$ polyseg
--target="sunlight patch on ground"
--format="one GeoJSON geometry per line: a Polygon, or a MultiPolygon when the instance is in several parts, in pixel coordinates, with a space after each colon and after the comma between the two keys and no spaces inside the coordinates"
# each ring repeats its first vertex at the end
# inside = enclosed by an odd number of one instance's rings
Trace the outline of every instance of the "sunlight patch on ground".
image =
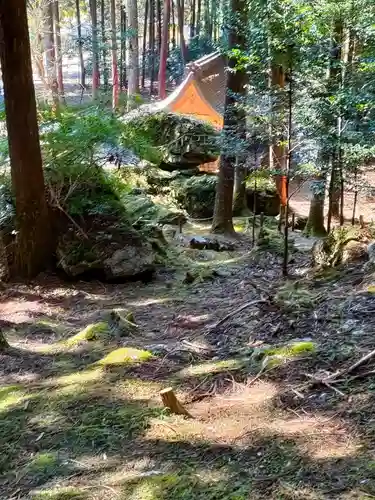
{"type": "Polygon", "coordinates": [[[123,398],[127,399],[142,400],[157,398],[159,402],[159,393],[163,386],[163,384],[152,381],[145,381],[141,379],[127,379],[127,380],[115,382],[117,383],[111,387],[111,392],[119,399],[123,398]]]}
{"type": "Polygon", "coordinates": [[[87,497],[86,493],[81,489],[72,487],[56,487],[46,490],[42,491],[38,491],[32,492],[30,496],[31,500],[85,500],[87,497]]]}
{"type": "Polygon", "coordinates": [[[153,299],[147,299],[128,302],[129,306],[138,307],[143,307],[152,305],[163,304],[171,302],[174,302],[179,299],[172,297],[161,297],[163,298],[153,299]]]}
{"type": "Polygon", "coordinates": [[[10,410],[14,407],[19,405],[22,403],[27,401],[31,396],[23,391],[20,387],[16,386],[9,386],[7,387],[0,387],[0,412],[5,412],[10,410]]]}
{"type": "Polygon", "coordinates": [[[129,347],[116,349],[97,362],[97,364],[102,366],[121,365],[126,365],[143,362],[150,360],[153,356],[151,352],[134,348],[129,347]]]}
{"type": "Polygon", "coordinates": [[[62,375],[64,376],[50,378],[44,381],[42,385],[51,386],[65,386],[75,384],[86,384],[99,381],[103,376],[103,372],[101,368],[97,368],[95,369],[88,369],[80,371],[67,375],[62,375]]]}
{"type": "Polygon", "coordinates": [[[68,339],[62,342],[69,347],[74,346],[83,342],[97,340],[109,332],[109,328],[108,323],[104,322],[100,322],[92,324],[87,326],[82,330],[68,339]]]}
{"type": "Polygon", "coordinates": [[[235,370],[243,367],[244,362],[240,359],[231,359],[227,360],[209,361],[202,363],[192,365],[179,371],[176,375],[179,378],[184,378],[191,377],[199,375],[207,375],[212,374],[218,372],[229,370],[235,370]]]}

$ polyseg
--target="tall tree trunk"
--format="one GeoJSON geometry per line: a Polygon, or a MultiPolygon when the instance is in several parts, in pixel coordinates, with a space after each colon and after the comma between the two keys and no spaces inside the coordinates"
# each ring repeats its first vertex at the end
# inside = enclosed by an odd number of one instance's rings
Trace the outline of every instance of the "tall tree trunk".
{"type": "Polygon", "coordinates": [[[13,273],[20,277],[31,278],[47,267],[51,257],[53,246],[49,221],[49,214],[46,200],[37,119],[35,93],[33,81],[29,35],[25,0],[0,0],[0,57],[4,88],[6,118],[13,190],[16,202],[16,220],[17,224],[16,251],[13,273]]]}
{"type": "Polygon", "coordinates": [[[96,100],[98,96],[99,87],[100,83],[99,62],[99,54],[98,31],[98,27],[97,4],[97,0],[90,0],[90,10],[92,25],[92,48],[93,54],[92,58],[93,62],[92,79],[92,95],[94,100],[96,100]]]}
{"type": "Polygon", "coordinates": [[[201,36],[200,35],[201,29],[201,14],[202,0],[197,0],[197,11],[196,24],[196,28],[195,32],[197,37],[201,36]]]}
{"type": "Polygon", "coordinates": [[[195,34],[195,26],[196,8],[196,0],[191,0],[191,4],[190,6],[191,10],[190,25],[190,39],[194,38],[195,34]]]}
{"type": "Polygon", "coordinates": [[[177,8],[178,24],[178,28],[180,45],[182,65],[185,66],[187,61],[187,49],[184,36],[184,3],[183,5],[184,0],[177,0],[177,8]]]}
{"type": "Polygon", "coordinates": [[[162,39],[162,13],[161,0],[156,0],[157,14],[157,29],[158,49],[158,53],[160,57],[162,39]]]}
{"type": "Polygon", "coordinates": [[[76,0],[76,13],[77,29],[78,43],[78,47],[80,66],[80,83],[83,89],[86,87],[86,73],[84,60],[83,53],[83,41],[82,37],[81,18],[80,4],[80,0],[76,0]]]}
{"type": "Polygon", "coordinates": [[[112,48],[111,46],[112,62],[112,108],[113,110],[117,109],[118,105],[119,97],[119,79],[118,66],[117,43],[116,20],[116,0],[110,0],[111,26],[111,40],[112,48]]]}
{"type": "Polygon", "coordinates": [[[245,212],[247,208],[246,185],[246,179],[247,169],[242,161],[237,163],[235,170],[234,189],[233,212],[234,215],[240,215],[245,212]]]}
{"type": "MultiPolygon", "coordinates": [[[[337,129],[337,120],[336,120],[330,116],[328,119],[328,125],[334,129],[336,125],[335,139],[335,149],[331,156],[331,178],[329,186],[329,198],[328,217],[327,228],[330,232],[332,218],[338,218],[340,214],[340,191],[339,166],[338,161],[339,157],[338,150],[340,139],[337,129]]],[[[339,90],[341,85],[342,73],[341,65],[343,34],[343,23],[341,18],[335,21],[333,28],[331,44],[330,59],[328,83],[328,90],[331,95],[335,95],[339,90]]]]}
{"type": "Polygon", "coordinates": [[[280,199],[281,206],[286,207],[285,188],[286,157],[285,144],[284,138],[276,131],[280,128],[280,124],[284,119],[284,102],[285,74],[284,69],[281,65],[275,64],[271,64],[271,77],[270,79],[271,91],[273,95],[271,98],[271,103],[273,119],[271,134],[271,142],[269,160],[271,170],[274,172],[276,184],[280,199]]]}
{"type": "Polygon", "coordinates": [[[175,49],[176,47],[176,33],[175,6],[175,0],[171,0],[171,7],[172,25],[172,48],[175,49]]]}
{"type": "Polygon", "coordinates": [[[109,73],[107,63],[107,46],[106,48],[107,40],[106,34],[105,11],[105,0],[101,0],[101,30],[102,52],[102,62],[103,70],[102,68],[103,76],[103,82],[105,90],[107,91],[109,86],[109,73]]]}
{"type": "Polygon", "coordinates": [[[169,31],[170,7],[170,0],[164,0],[164,12],[163,21],[162,42],[160,55],[159,76],[159,97],[163,100],[166,96],[166,77],[167,61],[168,53],[169,31]]]}
{"type": "Polygon", "coordinates": [[[52,96],[52,100],[54,108],[58,110],[59,103],[58,88],[58,84],[56,72],[56,64],[54,40],[54,35],[53,14],[52,3],[48,3],[45,7],[44,15],[44,43],[47,79],[48,79],[49,86],[52,96]]]}
{"type": "MultiPolygon", "coordinates": [[[[232,214],[234,179],[234,168],[236,160],[236,151],[239,141],[243,140],[246,129],[245,111],[241,99],[245,92],[244,86],[249,78],[243,66],[237,67],[240,55],[236,53],[229,58],[229,70],[227,75],[223,133],[223,147],[220,158],[218,181],[216,193],[212,231],[216,233],[234,233],[232,214]]],[[[228,20],[228,48],[230,53],[237,49],[242,53],[246,48],[245,29],[247,25],[248,13],[246,0],[231,0],[231,16],[228,20]]]]}
{"type": "Polygon", "coordinates": [[[152,97],[155,78],[155,0],[149,0],[150,6],[150,14],[149,37],[149,54],[150,60],[149,58],[150,68],[150,94],[152,97]]]}
{"type": "Polygon", "coordinates": [[[137,0],[128,0],[127,6],[128,18],[128,26],[130,35],[129,38],[129,64],[128,87],[128,105],[129,109],[133,107],[135,103],[135,98],[139,93],[139,59],[138,36],[138,19],[137,0]]]}
{"type": "Polygon", "coordinates": [[[145,5],[144,27],[143,28],[143,37],[142,58],[142,69],[141,86],[143,90],[145,87],[146,64],[147,56],[147,36],[148,20],[149,0],[146,0],[145,5]]]}
{"type": "Polygon", "coordinates": [[[121,26],[121,52],[120,50],[121,55],[120,60],[121,60],[120,65],[120,85],[121,89],[127,89],[127,68],[126,70],[127,60],[126,51],[127,45],[126,40],[127,40],[126,36],[127,30],[127,19],[125,7],[121,4],[120,8],[121,26]]]}
{"type": "Polygon", "coordinates": [[[324,201],[325,203],[324,189],[320,190],[313,190],[312,195],[310,203],[310,207],[307,224],[304,230],[305,234],[313,236],[326,236],[326,231],[324,225],[324,201]]]}
{"type": "Polygon", "coordinates": [[[53,16],[54,30],[55,39],[56,55],[56,66],[57,78],[58,92],[60,100],[64,105],[65,101],[65,97],[63,75],[62,47],[61,40],[61,31],[60,20],[59,5],[58,0],[54,0],[52,3],[53,16]]]}

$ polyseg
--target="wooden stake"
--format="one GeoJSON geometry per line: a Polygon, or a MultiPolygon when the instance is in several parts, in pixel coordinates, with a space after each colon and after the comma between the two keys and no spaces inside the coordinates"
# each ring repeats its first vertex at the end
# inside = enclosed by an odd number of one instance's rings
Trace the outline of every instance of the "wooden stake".
{"type": "Polygon", "coordinates": [[[295,214],[293,211],[292,216],[292,223],[291,228],[293,232],[295,229],[295,214]]]}
{"type": "Polygon", "coordinates": [[[361,229],[363,229],[365,226],[364,220],[364,216],[362,215],[360,215],[359,218],[359,224],[361,229]]]}
{"type": "Polygon", "coordinates": [[[193,417],[183,406],[179,401],[174,393],[173,389],[170,387],[160,391],[160,395],[163,403],[166,408],[169,408],[172,413],[179,415],[183,415],[188,417],[193,419],[193,417]]]}
{"type": "Polygon", "coordinates": [[[264,223],[264,215],[263,211],[260,215],[260,231],[263,227],[264,223]]]}

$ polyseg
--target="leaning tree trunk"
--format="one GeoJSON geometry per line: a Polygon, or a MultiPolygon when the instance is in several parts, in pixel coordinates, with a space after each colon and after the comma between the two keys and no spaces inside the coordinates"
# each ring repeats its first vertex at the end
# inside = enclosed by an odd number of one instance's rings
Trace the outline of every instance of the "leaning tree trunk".
{"type": "Polygon", "coordinates": [[[113,110],[117,109],[118,105],[119,97],[119,80],[118,65],[117,44],[116,21],[116,0],[111,0],[110,4],[111,10],[111,37],[112,45],[111,49],[112,57],[112,84],[113,88],[112,95],[112,108],[113,110]]]}
{"type": "Polygon", "coordinates": [[[183,67],[185,67],[187,60],[187,49],[184,36],[184,6],[183,1],[185,0],[177,0],[177,6],[178,28],[179,38],[180,44],[181,58],[183,67]]]}
{"type": "Polygon", "coordinates": [[[76,13],[77,27],[78,45],[78,49],[80,65],[80,83],[83,89],[86,87],[86,73],[84,60],[83,53],[83,41],[82,37],[81,18],[80,4],[80,0],[76,0],[76,13]]]}
{"type": "Polygon", "coordinates": [[[135,99],[139,92],[139,60],[138,37],[138,17],[137,0],[128,0],[127,3],[129,36],[129,61],[128,84],[128,110],[135,106],[135,99]]]}
{"type": "Polygon", "coordinates": [[[57,110],[59,105],[58,84],[56,72],[56,62],[54,40],[54,33],[53,12],[52,3],[48,3],[45,8],[44,27],[44,43],[46,67],[46,70],[49,87],[52,97],[53,107],[57,110]]]}
{"type": "Polygon", "coordinates": [[[33,82],[30,45],[27,19],[26,4],[25,0],[0,0],[0,58],[4,88],[6,119],[11,167],[12,183],[16,206],[16,250],[13,275],[29,278],[34,276],[47,267],[53,251],[53,240],[49,226],[49,214],[46,200],[37,119],[35,93],[33,82]]]}
{"type": "MultiPolygon", "coordinates": [[[[238,141],[243,139],[243,135],[246,131],[244,106],[238,106],[238,97],[244,95],[244,88],[248,77],[246,71],[243,67],[237,68],[239,55],[235,52],[229,59],[229,69],[227,78],[224,117],[223,138],[224,147],[220,155],[219,173],[216,193],[212,231],[216,233],[234,233],[232,214],[234,179],[234,168],[236,160],[236,145],[238,148],[238,141]]],[[[244,28],[246,27],[248,14],[246,0],[231,0],[231,8],[232,16],[228,22],[228,45],[229,51],[238,48],[245,51],[245,36],[244,28]]]]}
{"type": "Polygon", "coordinates": [[[99,53],[98,30],[97,3],[97,0],[90,0],[90,12],[92,24],[92,62],[93,66],[92,73],[92,96],[95,101],[98,97],[98,94],[100,81],[99,64],[99,53]]]}
{"type": "Polygon", "coordinates": [[[167,59],[168,55],[169,33],[170,5],[170,0],[164,0],[164,14],[163,21],[162,42],[160,55],[159,76],[159,98],[163,100],[166,96],[166,79],[167,59]]]}
{"type": "Polygon", "coordinates": [[[60,20],[59,5],[58,0],[54,0],[52,3],[53,14],[54,30],[55,39],[56,55],[56,63],[57,79],[58,91],[60,102],[65,103],[65,97],[63,75],[62,47],[61,38],[61,31],[60,20]]]}

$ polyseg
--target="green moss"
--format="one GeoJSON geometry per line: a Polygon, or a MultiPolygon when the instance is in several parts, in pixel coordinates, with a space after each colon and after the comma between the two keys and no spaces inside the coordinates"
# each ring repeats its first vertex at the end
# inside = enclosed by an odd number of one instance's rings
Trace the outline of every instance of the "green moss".
{"type": "Polygon", "coordinates": [[[0,388],[0,413],[7,411],[25,401],[29,398],[29,395],[23,391],[20,386],[9,386],[0,388]]]}
{"type": "Polygon", "coordinates": [[[108,323],[104,322],[98,322],[100,323],[90,324],[84,329],[68,339],[64,343],[69,346],[74,346],[83,342],[92,341],[97,340],[105,336],[109,332],[109,328],[108,323]]]}
{"type": "Polygon", "coordinates": [[[98,360],[98,364],[102,366],[130,365],[132,364],[144,362],[150,360],[153,356],[151,352],[134,348],[127,347],[117,349],[111,352],[99,361],[98,360]]]}
{"type": "Polygon", "coordinates": [[[262,358],[267,357],[271,358],[270,363],[279,361],[295,357],[306,354],[311,354],[316,352],[316,344],[311,341],[297,341],[286,345],[273,347],[268,346],[259,348],[254,351],[253,357],[262,358]]]}
{"type": "Polygon", "coordinates": [[[34,500],[85,500],[87,497],[87,492],[83,492],[83,491],[77,488],[54,488],[31,494],[31,499],[34,500]]]}

